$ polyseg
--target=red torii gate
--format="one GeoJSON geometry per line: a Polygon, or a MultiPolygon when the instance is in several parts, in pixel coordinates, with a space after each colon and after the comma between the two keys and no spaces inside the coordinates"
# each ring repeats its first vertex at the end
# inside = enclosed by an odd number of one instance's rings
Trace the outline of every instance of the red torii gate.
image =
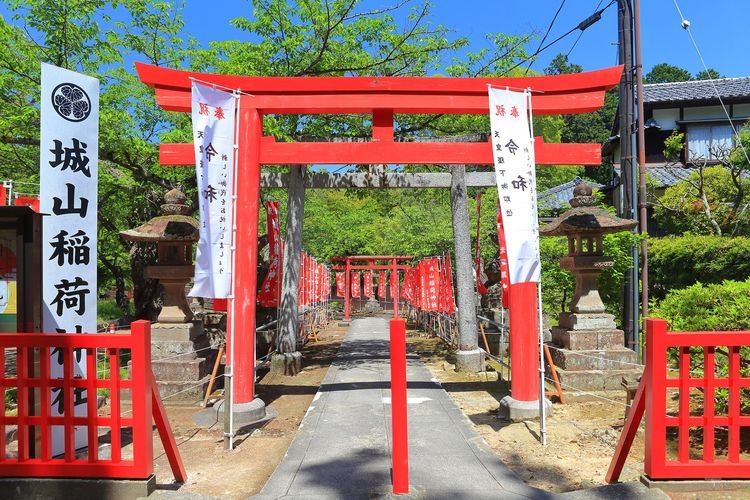
{"type": "MultiPolygon", "coordinates": [[[[575,74],[512,78],[374,77],[255,77],[194,73],[135,63],[140,79],[155,90],[157,103],[168,111],[191,112],[191,79],[245,92],[240,98],[237,191],[237,232],[236,240],[237,254],[247,259],[235,268],[235,336],[229,331],[227,338],[234,340],[236,351],[244,354],[236,359],[233,372],[237,382],[233,399],[237,405],[249,404],[254,400],[255,316],[257,265],[257,234],[261,164],[463,164],[492,165],[494,161],[491,143],[396,142],[394,136],[394,114],[489,114],[487,85],[531,90],[534,115],[566,114],[592,112],[604,106],[604,92],[619,83],[622,66],[575,74]],[[274,137],[263,135],[262,117],[267,114],[368,114],[372,116],[372,141],[356,143],[278,143],[274,137]]],[[[515,400],[532,402],[539,399],[538,360],[536,353],[537,322],[535,283],[511,285],[510,296],[512,341],[512,396],[515,400]]],[[[545,165],[599,165],[601,161],[599,144],[550,144],[537,137],[535,143],[535,163],[545,165]]],[[[193,144],[161,144],[159,162],[163,165],[195,165],[193,144]]]]}
{"type": "Polygon", "coordinates": [[[394,303],[393,312],[393,319],[398,318],[398,305],[399,301],[398,292],[398,271],[408,269],[409,266],[403,264],[399,265],[398,261],[409,261],[414,258],[410,256],[347,256],[345,257],[332,257],[330,260],[338,262],[345,261],[345,265],[333,265],[332,270],[345,271],[345,298],[344,319],[349,322],[351,305],[350,296],[350,274],[352,270],[367,270],[371,271],[380,270],[390,270],[392,291],[395,289],[393,296],[394,303]],[[363,261],[368,263],[365,265],[353,265],[351,261],[363,261]],[[389,261],[391,264],[375,264],[375,261],[389,261]],[[394,275],[395,277],[395,287],[394,284],[394,275]]]}

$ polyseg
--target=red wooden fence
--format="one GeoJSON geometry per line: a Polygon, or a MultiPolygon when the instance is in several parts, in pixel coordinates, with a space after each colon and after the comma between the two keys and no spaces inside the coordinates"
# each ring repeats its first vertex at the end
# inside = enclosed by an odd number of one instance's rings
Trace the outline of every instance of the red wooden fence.
{"type": "Polygon", "coordinates": [[[659,319],[647,319],[646,367],[637,393],[621,435],[606,478],[609,483],[617,481],[642,417],[645,411],[645,474],[653,480],[706,479],[745,479],[750,477],[750,379],[747,375],[748,359],[741,360],[741,349],[750,346],[750,331],[710,332],[667,332],[667,321],[659,319]],[[740,371],[745,367],[745,377],[740,371]]]}
{"type": "Polygon", "coordinates": [[[151,367],[150,324],[144,320],[132,324],[131,333],[105,334],[40,334],[10,333],[0,334],[0,366],[5,366],[5,349],[17,349],[17,375],[0,377],[0,392],[5,396],[9,390],[17,390],[17,415],[11,415],[7,409],[0,413],[0,476],[35,477],[85,477],[145,479],[153,473],[153,448],[152,417],[155,418],[176,478],[185,481],[185,473],[155,388],[151,367]],[[52,440],[53,426],[63,429],[64,452],[57,456],[52,456],[52,440]],[[63,373],[59,379],[51,377],[49,359],[52,352],[62,357],[63,373]],[[11,443],[6,442],[6,429],[12,425],[17,426],[17,454],[8,449],[11,443]],[[109,411],[97,407],[97,392],[101,389],[109,390],[109,411]],[[76,451],[75,428],[85,428],[87,448],[76,451]],[[79,353],[86,366],[86,377],[74,377],[74,359],[79,353]],[[130,354],[130,378],[120,376],[121,356],[130,354]],[[60,394],[61,416],[53,416],[51,409],[53,393],[60,394]],[[104,351],[109,362],[106,369],[97,369],[97,350],[104,351]],[[74,403],[86,404],[87,416],[75,416],[74,403]],[[99,454],[99,445],[105,441],[111,444],[109,454],[99,454]],[[131,397],[130,404],[122,399],[122,390],[128,391],[131,397]],[[132,448],[123,449],[132,441],[132,448]]]}

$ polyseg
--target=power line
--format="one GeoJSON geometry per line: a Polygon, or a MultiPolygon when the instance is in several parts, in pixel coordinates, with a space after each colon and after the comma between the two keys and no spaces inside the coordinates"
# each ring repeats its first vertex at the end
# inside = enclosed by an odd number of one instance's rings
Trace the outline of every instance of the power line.
{"type": "MultiPolygon", "coordinates": [[[[585,31],[581,31],[578,35],[572,46],[566,54],[566,58],[569,57],[572,52],[581,38],[584,32],[585,31]]],[[[600,0],[597,5],[595,10],[598,11],[603,1],[604,0],[600,0]]]]}
{"type": "MultiPolygon", "coordinates": [[[[547,29],[542,39],[539,44],[538,48],[542,46],[546,40],[558,16],[562,9],[565,4],[566,0],[562,0],[562,1],[556,12],[547,29]]],[[[528,65],[524,74],[527,75],[530,68],[534,61],[530,60],[528,65]]]]}

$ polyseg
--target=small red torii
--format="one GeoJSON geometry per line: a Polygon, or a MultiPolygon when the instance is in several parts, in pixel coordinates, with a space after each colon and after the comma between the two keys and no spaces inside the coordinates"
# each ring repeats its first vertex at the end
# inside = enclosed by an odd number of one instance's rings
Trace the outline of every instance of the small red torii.
{"type": "MultiPolygon", "coordinates": [[[[236,252],[246,260],[235,268],[235,332],[226,332],[240,354],[232,370],[237,381],[234,397],[235,404],[241,405],[254,400],[255,316],[257,265],[257,237],[261,164],[307,165],[312,164],[460,164],[493,165],[493,152],[490,143],[395,142],[394,133],[394,114],[488,114],[488,86],[531,89],[534,115],[554,115],[592,112],[604,106],[604,92],[620,82],[622,66],[575,74],[508,78],[381,77],[254,77],[195,73],[136,63],[139,79],[155,89],[157,103],[166,110],[185,112],[191,111],[191,85],[193,80],[242,91],[238,121],[240,128],[237,161],[237,221],[236,252]],[[370,114],[372,118],[372,141],[355,143],[306,142],[278,143],[274,137],[263,135],[262,117],[267,114],[370,114]]],[[[521,401],[537,401],[539,397],[538,359],[536,355],[537,315],[535,283],[521,283],[510,286],[511,356],[512,398],[521,401]]],[[[600,146],[596,144],[550,144],[537,137],[535,141],[535,163],[543,165],[601,165],[600,146]]],[[[159,162],[163,165],[195,165],[193,144],[161,144],[159,162]]]]}

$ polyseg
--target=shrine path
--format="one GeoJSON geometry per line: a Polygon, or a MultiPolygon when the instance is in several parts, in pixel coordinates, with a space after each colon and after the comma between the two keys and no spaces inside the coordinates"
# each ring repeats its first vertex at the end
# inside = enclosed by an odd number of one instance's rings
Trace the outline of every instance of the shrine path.
{"type": "MultiPolygon", "coordinates": [[[[363,499],[388,496],[392,490],[390,443],[391,423],[389,345],[389,321],[384,318],[354,319],[338,354],[313,401],[287,454],[256,498],[363,499]]],[[[415,354],[407,354],[410,497],[422,498],[470,499],[503,498],[553,498],[550,494],[527,486],[491,452],[468,420],[415,354]]]]}

